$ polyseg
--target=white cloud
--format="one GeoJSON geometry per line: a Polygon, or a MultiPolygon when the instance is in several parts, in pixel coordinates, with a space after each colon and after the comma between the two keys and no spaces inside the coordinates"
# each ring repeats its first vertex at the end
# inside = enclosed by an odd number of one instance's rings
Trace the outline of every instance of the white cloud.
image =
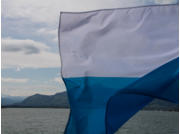
{"type": "Polygon", "coordinates": [[[52,80],[61,84],[63,84],[63,81],[61,77],[57,77],[52,80]]]}
{"type": "Polygon", "coordinates": [[[49,35],[52,36],[57,36],[58,32],[57,33],[57,29],[53,29],[41,28],[42,29],[38,29],[37,32],[39,34],[49,35]]]}
{"type": "Polygon", "coordinates": [[[47,38],[48,37],[50,37],[51,41],[56,42],[57,44],[58,38],[58,29],[57,28],[55,29],[43,28],[41,28],[37,30],[37,34],[42,36],[42,35],[47,38]]]}
{"type": "Polygon", "coordinates": [[[2,82],[15,83],[24,83],[28,82],[29,79],[23,78],[1,78],[2,82]]]}
{"type": "Polygon", "coordinates": [[[144,0],[97,0],[51,0],[47,1],[41,0],[28,0],[30,1],[24,0],[2,0],[2,15],[7,18],[16,18],[14,19],[24,18],[32,21],[33,22],[37,22],[44,23],[52,25],[57,25],[59,20],[59,12],[62,11],[83,11],[99,9],[106,8],[116,8],[134,6],[142,5],[146,5],[149,3],[167,4],[176,3],[179,1],[177,0],[152,0],[150,1],[144,0]]]}
{"type": "Polygon", "coordinates": [[[54,42],[58,42],[58,37],[56,37],[51,40],[54,42]]]}
{"type": "Polygon", "coordinates": [[[21,40],[9,38],[3,38],[2,41],[2,67],[5,68],[15,67],[16,68],[43,68],[56,67],[60,67],[60,58],[59,53],[56,53],[50,52],[50,48],[46,45],[42,43],[36,41],[30,40],[21,40]]]}
{"type": "Polygon", "coordinates": [[[4,38],[1,40],[2,44],[2,51],[7,52],[24,52],[26,54],[33,54],[41,52],[39,51],[44,51],[49,49],[49,47],[42,43],[35,41],[27,39],[25,40],[21,40],[8,38],[4,38]]]}
{"type": "Polygon", "coordinates": [[[18,67],[16,69],[17,72],[21,71],[21,69],[22,68],[18,67]]]}
{"type": "MultiPolygon", "coordinates": [[[[23,18],[31,20],[33,22],[37,22],[49,24],[54,25],[54,24],[58,24],[60,10],[66,8],[68,4],[70,6],[72,1],[64,0],[52,0],[48,1],[40,0],[32,0],[28,1],[22,0],[11,0],[13,1],[7,0],[3,0],[2,3],[2,7],[3,7],[2,11],[2,15],[6,17],[7,18],[14,18],[16,19],[23,18]]],[[[75,3],[74,1],[73,3],[75,3]]]]}
{"type": "Polygon", "coordinates": [[[33,84],[29,82],[25,83],[15,83],[5,82],[3,83],[2,84],[2,91],[0,91],[4,94],[7,94],[13,96],[27,96],[32,95],[37,93],[51,95],[49,94],[54,94],[58,92],[62,92],[65,91],[65,88],[63,84],[60,85],[60,84],[55,85],[50,83],[43,83],[33,84]],[[16,86],[15,86],[11,84],[16,84],[16,86]]]}

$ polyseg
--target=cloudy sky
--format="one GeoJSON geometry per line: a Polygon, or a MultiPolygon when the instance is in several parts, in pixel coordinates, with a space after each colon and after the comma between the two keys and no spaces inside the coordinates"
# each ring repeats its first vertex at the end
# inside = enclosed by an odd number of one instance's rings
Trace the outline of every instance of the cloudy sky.
{"type": "Polygon", "coordinates": [[[6,95],[19,96],[26,96],[31,95],[36,93],[47,94],[53,94],[57,92],[65,91],[64,85],[60,77],[60,66],[61,68],[58,46],[58,39],[57,35],[58,29],[59,15],[60,11],[84,11],[107,8],[115,8],[137,6],[143,5],[162,4],[172,4],[177,3],[178,0],[147,0],[126,0],[28,0],[30,1],[22,0],[2,0],[2,94],[6,95]]]}

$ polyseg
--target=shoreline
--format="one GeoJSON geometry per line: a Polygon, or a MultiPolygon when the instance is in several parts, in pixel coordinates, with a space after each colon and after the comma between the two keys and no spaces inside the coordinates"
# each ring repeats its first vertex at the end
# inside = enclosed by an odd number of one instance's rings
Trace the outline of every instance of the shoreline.
{"type": "MultiPolygon", "coordinates": [[[[17,107],[13,106],[15,107],[11,106],[1,106],[1,109],[14,108],[21,108],[25,109],[23,108],[28,109],[28,108],[31,109],[29,108],[34,109],[42,109],[40,108],[47,109],[69,109],[70,111],[70,108],[66,107],[28,107],[30,106],[25,107],[21,106],[22,107],[17,107]]],[[[179,112],[179,110],[173,109],[166,110],[158,109],[142,109],[139,111],[161,111],[174,112],[179,112]]]]}

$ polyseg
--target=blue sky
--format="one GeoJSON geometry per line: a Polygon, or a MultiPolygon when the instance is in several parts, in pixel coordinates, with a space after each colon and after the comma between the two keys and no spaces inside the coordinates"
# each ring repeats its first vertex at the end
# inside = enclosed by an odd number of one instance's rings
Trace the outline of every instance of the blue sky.
{"type": "Polygon", "coordinates": [[[61,68],[58,46],[58,37],[57,33],[58,31],[59,15],[60,11],[83,11],[99,9],[108,8],[115,8],[137,6],[141,5],[164,4],[173,4],[178,2],[178,0],[97,0],[75,0],[77,1],[69,0],[51,0],[47,1],[43,0],[32,0],[28,1],[22,0],[2,0],[2,94],[10,95],[15,96],[26,96],[31,95],[36,93],[47,94],[53,94],[57,92],[65,91],[65,87],[61,79],[60,74],[60,66],[61,68]]]}

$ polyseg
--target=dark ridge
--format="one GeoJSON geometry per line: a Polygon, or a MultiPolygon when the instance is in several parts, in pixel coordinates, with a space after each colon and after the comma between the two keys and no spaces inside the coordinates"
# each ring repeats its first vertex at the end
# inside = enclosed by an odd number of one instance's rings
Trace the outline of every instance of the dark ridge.
{"type": "MultiPolygon", "coordinates": [[[[69,108],[68,98],[67,97],[67,93],[65,92],[60,92],[62,93],[57,93],[53,95],[45,95],[37,94],[30,96],[26,98],[20,102],[11,104],[12,105],[2,105],[2,108],[69,108]]],[[[179,111],[179,106],[180,105],[169,102],[163,100],[155,99],[149,105],[145,106],[142,110],[153,110],[170,111],[179,111]]]]}

